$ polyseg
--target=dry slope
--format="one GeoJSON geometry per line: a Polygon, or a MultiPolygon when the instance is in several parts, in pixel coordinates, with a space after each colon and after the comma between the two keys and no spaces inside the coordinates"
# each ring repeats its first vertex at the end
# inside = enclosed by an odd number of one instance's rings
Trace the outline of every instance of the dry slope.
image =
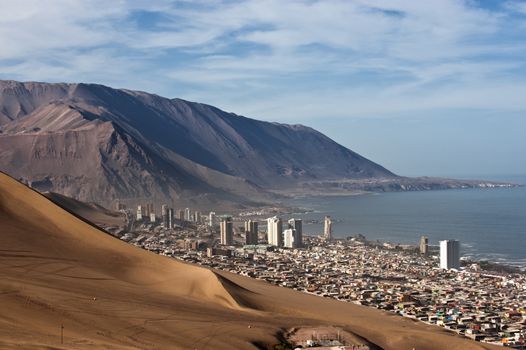
{"type": "Polygon", "coordinates": [[[113,211],[108,209],[95,203],[90,203],[82,202],[67,196],[52,192],[48,192],[43,194],[56,204],[70,212],[83,218],[99,226],[106,226],[124,227],[126,224],[126,216],[123,212],[113,211]]]}
{"type": "Polygon", "coordinates": [[[274,198],[264,190],[293,187],[304,181],[340,179],[397,178],[391,172],[338,144],[319,132],[304,126],[264,122],[229,113],[208,105],[176,99],[169,99],[143,92],[117,89],[95,84],[58,84],[6,81],[0,80],[0,170],[29,183],[41,191],[53,191],[84,201],[93,201],[107,205],[112,199],[133,200],[149,198],[185,205],[217,206],[217,202],[253,204],[274,198]]]}

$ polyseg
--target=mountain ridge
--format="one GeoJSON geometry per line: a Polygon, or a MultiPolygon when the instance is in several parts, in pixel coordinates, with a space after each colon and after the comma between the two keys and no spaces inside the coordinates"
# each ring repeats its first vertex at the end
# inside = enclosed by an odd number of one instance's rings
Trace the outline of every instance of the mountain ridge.
{"type": "Polygon", "coordinates": [[[126,89],[115,89],[99,84],[0,81],[0,146],[14,145],[11,150],[0,153],[0,169],[42,190],[58,192],[85,201],[96,201],[104,204],[117,199],[154,198],[186,204],[204,203],[210,205],[226,202],[250,205],[273,200],[276,195],[267,191],[297,187],[301,182],[344,179],[397,178],[397,176],[381,166],[338,144],[312,128],[298,124],[293,125],[260,121],[220,110],[213,106],[126,89]]]}

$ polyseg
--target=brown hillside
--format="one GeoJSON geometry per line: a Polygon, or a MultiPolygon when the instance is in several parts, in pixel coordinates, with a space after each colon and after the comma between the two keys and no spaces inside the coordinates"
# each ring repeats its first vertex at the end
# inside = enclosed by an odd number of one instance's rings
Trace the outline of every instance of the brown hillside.
{"type": "Polygon", "coordinates": [[[43,194],[52,201],[68,211],[80,216],[99,226],[110,226],[123,227],[126,223],[126,217],[124,213],[109,210],[95,203],[88,203],[79,201],[73,198],[52,192],[48,192],[43,194]]]}

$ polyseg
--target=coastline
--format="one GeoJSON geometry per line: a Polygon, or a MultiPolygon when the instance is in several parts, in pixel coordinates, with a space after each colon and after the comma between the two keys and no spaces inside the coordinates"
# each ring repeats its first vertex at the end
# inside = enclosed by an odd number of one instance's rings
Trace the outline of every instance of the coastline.
{"type": "MultiPolygon", "coordinates": [[[[504,242],[514,242],[514,238],[519,240],[524,229],[524,215],[522,210],[525,196],[524,185],[511,188],[479,188],[448,190],[436,190],[409,192],[362,192],[349,195],[345,192],[337,196],[328,195],[322,196],[298,196],[273,207],[271,216],[277,215],[285,218],[296,217],[304,220],[304,234],[315,235],[323,231],[322,223],[324,215],[330,215],[335,223],[335,237],[343,238],[361,233],[371,241],[396,242],[400,245],[415,245],[421,235],[429,236],[437,245],[439,240],[448,239],[459,239],[462,245],[461,254],[465,260],[490,263],[498,270],[517,268],[522,271],[526,268],[525,256],[518,250],[519,245],[511,246],[504,242]],[[480,200],[483,206],[494,205],[498,212],[493,216],[493,207],[478,209],[480,200]],[[510,215],[519,215],[517,223],[511,223],[510,215]],[[451,211],[455,216],[450,219],[451,211]],[[439,208],[433,203],[440,203],[439,208]],[[456,208],[450,209],[451,204],[456,208]],[[457,201],[460,206],[455,207],[457,201]]],[[[267,218],[266,213],[259,215],[241,215],[240,220],[249,219],[263,220],[267,218]]]]}
{"type": "MultiPolygon", "coordinates": [[[[526,275],[526,264],[521,267],[504,263],[493,261],[486,259],[476,259],[471,257],[461,256],[460,259],[461,263],[461,267],[465,268],[469,266],[473,267],[473,264],[478,265],[482,271],[499,274],[519,274],[526,275]]],[[[362,237],[350,236],[343,238],[336,238],[336,240],[341,239],[345,240],[356,239],[371,247],[378,247],[397,250],[397,248],[409,253],[413,253],[416,257],[420,255],[418,246],[413,244],[408,244],[396,243],[385,241],[369,241],[364,235],[359,235],[362,237]]],[[[439,256],[436,249],[431,249],[432,254],[429,255],[430,258],[434,258],[438,260],[439,256]]],[[[316,237],[315,235],[310,237],[316,237]]]]}

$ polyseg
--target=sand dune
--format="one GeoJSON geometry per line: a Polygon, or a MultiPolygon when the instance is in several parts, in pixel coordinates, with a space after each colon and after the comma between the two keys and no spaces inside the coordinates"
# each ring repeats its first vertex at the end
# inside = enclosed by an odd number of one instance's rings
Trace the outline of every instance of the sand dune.
{"type": "Polygon", "coordinates": [[[364,307],[308,295],[224,272],[218,272],[182,263],[141,250],[120,241],[68,213],[43,196],[5,175],[0,173],[0,348],[48,349],[256,349],[278,342],[278,334],[284,330],[303,325],[336,325],[386,349],[488,349],[492,347],[464,339],[435,327],[427,326],[364,307]],[[60,339],[60,325],[64,325],[64,345],[60,339]]]}
{"type": "Polygon", "coordinates": [[[52,201],[68,211],[100,226],[107,226],[124,227],[126,223],[125,214],[107,209],[95,203],[88,203],[79,201],[73,198],[52,192],[47,192],[43,194],[52,201]]]}

